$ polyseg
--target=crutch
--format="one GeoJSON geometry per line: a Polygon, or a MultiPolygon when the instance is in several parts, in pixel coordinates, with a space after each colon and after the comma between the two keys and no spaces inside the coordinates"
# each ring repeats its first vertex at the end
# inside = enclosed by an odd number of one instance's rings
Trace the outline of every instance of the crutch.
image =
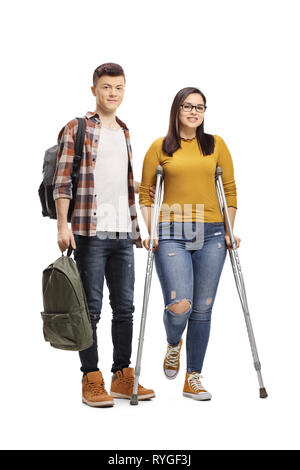
{"type": "Polygon", "coordinates": [[[148,303],[150,291],[152,274],[154,252],[153,254],[154,237],[157,226],[158,218],[160,207],[161,192],[163,179],[163,169],[159,164],[156,169],[156,187],[154,203],[154,208],[151,223],[150,245],[148,253],[144,289],[143,303],[140,327],[140,331],[137,354],[133,391],[130,403],[132,405],[138,405],[138,387],[141,365],[142,350],[143,346],[145,327],[148,303]]]}
{"type": "Polygon", "coordinates": [[[216,171],[215,178],[217,194],[221,211],[226,221],[229,232],[231,245],[232,249],[229,250],[230,258],[234,275],[235,281],[242,306],[244,314],[247,330],[254,362],[254,366],[257,373],[260,390],[260,398],[266,398],[268,395],[264,386],[261,371],[261,365],[259,359],[255,340],[248,307],[244,282],[241,267],[231,224],[222,180],[222,168],[217,166],[216,171]]]}

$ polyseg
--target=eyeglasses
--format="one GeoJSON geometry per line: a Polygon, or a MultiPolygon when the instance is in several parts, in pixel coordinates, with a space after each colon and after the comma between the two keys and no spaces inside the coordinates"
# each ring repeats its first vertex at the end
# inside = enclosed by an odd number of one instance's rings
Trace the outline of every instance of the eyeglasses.
{"type": "Polygon", "coordinates": [[[205,112],[207,106],[203,105],[193,105],[189,103],[185,103],[181,105],[181,106],[184,112],[191,112],[195,107],[196,112],[201,113],[205,112]]]}

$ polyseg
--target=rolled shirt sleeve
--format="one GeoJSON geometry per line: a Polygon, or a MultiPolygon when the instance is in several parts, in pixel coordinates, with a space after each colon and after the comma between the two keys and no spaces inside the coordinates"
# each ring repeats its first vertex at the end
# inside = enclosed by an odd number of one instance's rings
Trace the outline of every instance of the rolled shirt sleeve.
{"type": "Polygon", "coordinates": [[[72,177],[71,177],[75,152],[74,122],[72,121],[66,125],[62,134],[59,144],[59,148],[57,158],[56,170],[53,179],[53,199],[64,198],[72,199],[72,177]]]}

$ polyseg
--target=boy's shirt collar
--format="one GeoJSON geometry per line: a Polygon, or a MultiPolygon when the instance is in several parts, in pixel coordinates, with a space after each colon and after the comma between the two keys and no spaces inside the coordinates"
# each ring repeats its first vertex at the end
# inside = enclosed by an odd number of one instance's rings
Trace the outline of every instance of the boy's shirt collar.
{"type": "MultiPolygon", "coordinates": [[[[98,113],[95,110],[94,112],[88,111],[85,116],[88,119],[90,119],[94,117],[97,123],[101,124],[101,121],[98,113]]],[[[127,130],[129,130],[128,129],[125,123],[122,121],[116,116],[116,120],[119,125],[123,128],[127,130]]]]}

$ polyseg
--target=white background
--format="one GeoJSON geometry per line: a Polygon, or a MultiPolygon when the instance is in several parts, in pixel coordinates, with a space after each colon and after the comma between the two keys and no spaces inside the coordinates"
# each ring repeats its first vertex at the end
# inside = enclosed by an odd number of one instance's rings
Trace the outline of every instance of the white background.
{"type": "MultiPolygon", "coordinates": [[[[299,170],[299,37],[297,1],[174,1],[76,1],[44,2],[27,0],[6,2],[2,8],[0,29],[2,50],[1,67],[1,289],[1,448],[8,449],[299,449],[299,339],[300,327],[298,298],[299,230],[298,174],[299,170]],[[199,86],[207,98],[206,131],[224,137],[234,160],[238,199],[235,233],[242,238],[240,256],[264,381],[270,397],[265,401],[258,398],[258,386],[242,312],[228,257],[221,279],[214,307],[211,336],[203,371],[203,383],[213,396],[212,402],[198,402],[182,397],[186,354],[183,347],[181,372],[175,381],[166,381],[161,368],[167,344],[162,321],[163,301],[155,270],[149,304],[140,383],[155,389],[157,397],[136,407],[119,399],[111,409],[93,409],[81,404],[81,376],[77,353],[55,350],[43,341],[40,313],[42,306],[41,281],[43,269],[60,255],[56,242],[56,222],[42,218],[37,192],[40,181],[44,150],[55,144],[58,131],[67,121],[94,108],[94,98],[91,93],[92,73],[97,66],[108,61],[121,63],[126,73],[126,96],[117,114],[130,128],[134,159],[135,180],[140,180],[144,155],[153,140],[166,134],[171,103],[178,90],[187,86],[199,86]]],[[[99,326],[100,364],[108,390],[110,385],[112,352],[110,331],[111,313],[106,287],[101,322],[99,326]]],[[[147,254],[145,250],[135,250],[136,275],[134,336],[132,366],[135,362],[147,254]]]]}

